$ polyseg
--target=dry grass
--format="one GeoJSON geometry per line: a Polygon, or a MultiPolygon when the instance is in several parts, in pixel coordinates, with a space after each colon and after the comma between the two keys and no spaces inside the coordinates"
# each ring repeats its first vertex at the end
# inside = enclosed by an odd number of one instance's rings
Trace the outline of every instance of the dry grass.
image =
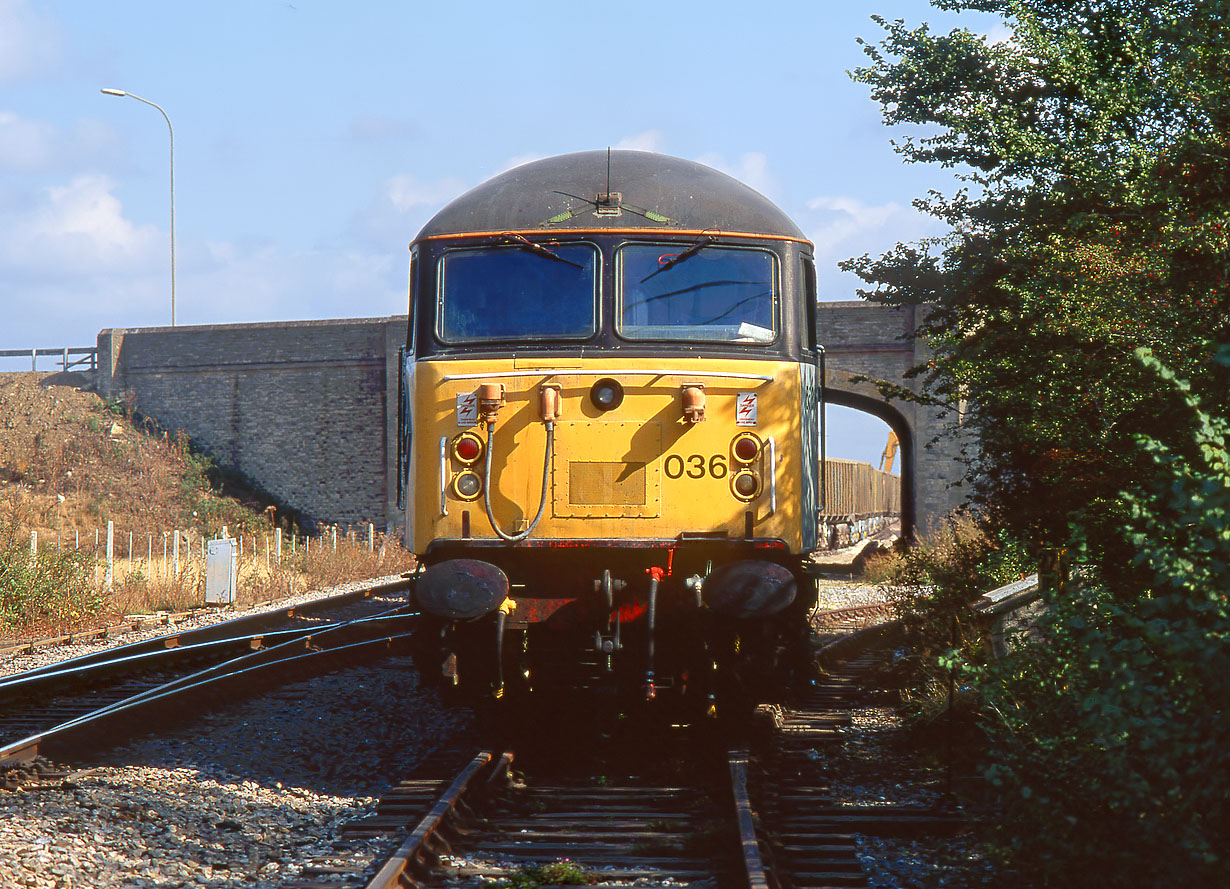
{"type": "Polygon", "coordinates": [[[211,483],[211,462],[193,451],[184,435],[169,435],[140,418],[132,398],[108,404],[81,387],[85,380],[78,374],[0,373],[0,637],[24,637],[77,630],[111,622],[126,614],[184,610],[204,604],[204,559],[201,540],[218,536],[223,529],[244,541],[237,585],[238,604],[266,601],[295,592],[409,570],[414,560],[395,539],[378,536],[370,552],[366,535],[358,541],[339,531],[335,550],[332,535],[305,543],[301,531],[249,490],[228,496],[211,483]],[[113,576],[109,589],[106,583],[106,535],[108,521],[114,525],[113,576]],[[185,533],[178,574],[173,565],[173,533],[185,533]],[[284,532],[281,563],[275,558],[277,528],[284,532]],[[38,538],[37,556],[31,554],[31,533],[38,538]]]}

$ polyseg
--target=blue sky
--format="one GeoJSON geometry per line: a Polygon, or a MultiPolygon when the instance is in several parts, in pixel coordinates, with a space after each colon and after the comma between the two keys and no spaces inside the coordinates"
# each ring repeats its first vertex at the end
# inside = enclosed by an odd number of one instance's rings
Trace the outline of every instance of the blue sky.
{"type": "MultiPolygon", "coordinates": [[[[909,202],[932,188],[953,189],[947,171],[902,164],[867,90],[845,74],[865,60],[855,38],[879,39],[871,13],[946,30],[960,25],[990,35],[1003,28],[989,17],[942,13],[921,0],[853,2],[680,2],[560,3],[230,0],[191,4],[166,0],[0,0],[0,350],[92,345],[100,328],[163,325],[170,319],[169,141],[166,123],[155,109],[129,98],[102,95],[101,87],[125,90],[161,105],[175,127],[176,323],[187,324],[389,315],[405,311],[406,246],[430,215],[464,190],[518,163],[555,154],[611,146],[653,150],[707,163],[741,179],[778,203],[816,243],[823,298],[852,299],[858,281],[836,269],[838,260],[941,231],[936,222],[918,214],[909,202]]],[[[830,453],[876,462],[886,427],[843,413],[831,423],[830,453]]]]}

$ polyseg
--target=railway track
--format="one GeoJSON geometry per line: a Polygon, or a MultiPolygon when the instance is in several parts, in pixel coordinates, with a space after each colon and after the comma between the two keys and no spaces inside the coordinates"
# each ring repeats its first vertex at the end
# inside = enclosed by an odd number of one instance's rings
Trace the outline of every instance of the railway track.
{"type": "Polygon", "coordinates": [[[319,601],[307,607],[250,616],[194,630],[141,641],[0,679],[0,768],[13,767],[45,756],[80,751],[95,743],[111,743],[134,732],[145,731],[174,715],[201,712],[225,696],[250,693],[268,684],[405,649],[416,618],[399,599],[405,582],[377,586],[319,601]]]}
{"type": "MultiPolygon", "coordinates": [[[[446,754],[389,788],[371,816],[347,824],[329,852],[299,863],[284,889],[351,889],[355,887],[480,885],[491,880],[554,882],[582,878],[597,885],[744,886],[789,889],[866,885],[854,839],[861,834],[889,836],[952,830],[960,823],[948,812],[916,806],[860,805],[832,796],[826,754],[842,745],[876,658],[847,652],[845,661],[790,706],[763,710],[767,722],[750,749],[725,752],[704,741],[704,733],[608,737],[572,726],[570,737],[513,744],[520,756],[497,754],[501,746],[445,769],[446,754]],[[561,750],[587,750],[584,761],[558,756],[561,750]]],[[[309,634],[286,630],[260,633],[261,648],[241,655],[258,661],[275,649],[298,650],[301,655],[328,657],[315,627],[309,634]]],[[[50,788],[74,775],[45,764],[30,769],[29,755],[60,749],[45,738],[20,750],[28,781],[50,788]]],[[[821,625],[866,622],[881,605],[847,610],[821,625]]],[[[328,648],[346,664],[356,661],[353,639],[328,648]]],[[[285,681],[273,667],[265,678],[235,680],[248,688],[285,681]]],[[[148,656],[193,656],[194,641],[148,656]]],[[[208,645],[251,646],[253,637],[213,639],[208,645]]],[[[166,709],[161,692],[139,692],[135,697],[166,709]]],[[[385,618],[348,622],[352,634],[385,618]]],[[[543,722],[535,731],[546,736],[560,727],[543,722]]],[[[41,681],[55,682],[57,671],[44,669],[41,681]]],[[[225,680],[212,693],[232,697],[225,680]]],[[[131,725],[132,711],[112,718],[131,725]]],[[[91,728],[80,743],[91,744],[96,733],[91,728]]],[[[199,685],[194,679],[176,682],[189,689],[199,685]]],[[[585,723],[586,715],[572,714],[571,723],[585,723]]]]}
{"type": "Polygon", "coordinates": [[[587,779],[557,774],[534,776],[512,770],[517,757],[512,753],[479,752],[450,776],[416,777],[402,782],[385,796],[372,816],[345,827],[345,837],[362,838],[394,831],[410,832],[382,863],[340,865],[337,857],[306,863],[298,877],[283,883],[283,889],[330,889],[489,885],[491,881],[554,883],[582,882],[596,886],[769,886],[746,789],[748,754],[731,750],[724,764],[715,759],[684,781],[664,783],[646,776],[626,775],[587,779]]]}
{"type": "Polygon", "coordinates": [[[866,651],[839,665],[790,707],[770,712],[774,731],[760,735],[762,743],[755,750],[756,769],[752,783],[753,795],[765,834],[764,851],[778,885],[787,889],[826,889],[868,886],[867,876],[858,857],[857,836],[896,837],[951,833],[961,827],[961,819],[949,808],[910,804],[853,802],[834,793],[833,784],[842,777],[829,765],[829,755],[845,743],[853,723],[853,711],[861,702],[881,654],[866,651]]]}
{"type": "Polygon", "coordinates": [[[834,775],[827,755],[844,745],[882,655],[864,651],[839,664],[788,707],[761,708],[764,723],[751,748],[727,751],[723,762],[698,734],[643,744],[641,765],[617,776],[601,771],[604,755],[629,756],[627,738],[614,754],[598,754],[578,777],[548,766],[557,753],[537,751],[534,764],[514,774],[512,754],[481,753],[454,774],[412,778],[390,791],[370,817],[345,828],[355,838],[410,833],[393,855],[379,868],[369,861],[365,876],[331,862],[306,867],[301,878],[285,883],[285,889],[312,889],[465,886],[499,881],[552,883],[576,880],[596,885],[688,885],[766,889],[830,889],[870,885],[859,856],[858,836],[909,837],[950,834],[963,826],[959,815],[944,805],[853,801],[833,792],[834,775]],[[657,764],[688,759],[675,782],[653,777],[657,764]]]}
{"type": "MultiPolygon", "coordinates": [[[[524,756],[490,750],[455,763],[453,771],[421,772],[391,788],[370,816],[344,827],[343,838],[406,837],[382,864],[367,857],[347,861],[345,854],[305,864],[299,876],[283,884],[283,889],[373,889],[489,885],[491,881],[545,884],[580,881],[593,885],[748,887],[755,889],[826,889],[869,885],[856,846],[858,835],[894,837],[949,833],[961,827],[960,819],[944,808],[889,803],[861,804],[833,796],[825,752],[843,744],[879,658],[875,653],[856,656],[815,684],[790,708],[761,708],[762,724],[750,749],[719,750],[704,732],[620,738],[589,736],[592,747],[577,761],[581,735],[529,743],[524,756]],[[574,750],[572,761],[560,752],[574,750]]],[[[544,735],[561,729],[543,724],[544,735]]]]}

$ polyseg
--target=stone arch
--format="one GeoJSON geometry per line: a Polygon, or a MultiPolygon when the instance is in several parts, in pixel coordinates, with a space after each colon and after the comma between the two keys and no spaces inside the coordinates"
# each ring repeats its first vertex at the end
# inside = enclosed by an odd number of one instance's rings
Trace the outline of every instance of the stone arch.
{"type": "Polygon", "coordinates": [[[878,395],[871,395],[853,388],[845,388],[830,375],[825,392],[826,404],[833,404],[856,409],[871,414],[884,421],[897,436],[899,445],[901,502],[901,534],[903,538],[913,539],[917,521],[916,490],[916,455],[915,436],[911,423],[901,411],[878,395]]]}
{"type": "Polygon", "coordinates": [[[887,401],[872,383],[855,379],[861,377],[897,384],[917,392],[917,380],[906,376],[910,370],[930,357],[925,342],[915,337],[917,315],[914,307],[893,307],[861,301],[820,302],[817,306],[817,337],[826,354],[826,386],[829,402],[862,410],[882,419],[897,433],[900,442],[903,534],[925,533],[961,503],[959,485],[965,470],[960,458],[963,440],[940,410],[915,402],[903,400],[887,401]]]}

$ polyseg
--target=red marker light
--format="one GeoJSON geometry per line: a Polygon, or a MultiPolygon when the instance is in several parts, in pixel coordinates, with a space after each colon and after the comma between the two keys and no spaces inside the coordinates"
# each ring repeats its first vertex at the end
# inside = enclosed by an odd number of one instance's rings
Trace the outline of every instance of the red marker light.
{"type": "Polygon", "coordinates": [[[748,434],[742,434],[736,438],[733,444],[733,453],[736,459],[744,463],[750,463],[755,459],[760,450],[760,443],[755,437],[748,434]]]}
{"type": "Polygon", "coordinates": [[[468,464],[474,462],[481,456],[483,447],[481,442],[474,434],[464,433],[454,441],[453,450],[454,455],[460,462],[468,464]]]}

